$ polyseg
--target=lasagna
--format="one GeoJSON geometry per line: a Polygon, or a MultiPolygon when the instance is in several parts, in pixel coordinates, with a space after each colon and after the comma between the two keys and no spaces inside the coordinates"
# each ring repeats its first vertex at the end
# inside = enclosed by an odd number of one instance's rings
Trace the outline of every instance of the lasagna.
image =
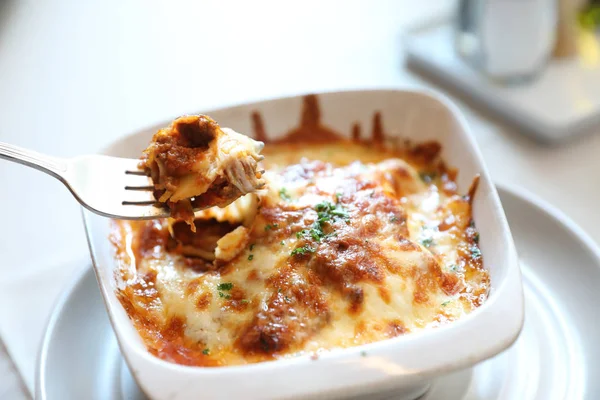
{"type": "Polygon", "coordinates": [[[254,191],[265,185],[257,168],[263,144],[227,128],[221,128],[212,118],[202,115],[179,117],[169,127],[159,130],[153,137],[151,143],[145,151],[140,166],[152,178],[155,198],[170,208],[172,217],[186,221],[193,227],[194,210],[203,209],[215,206],[224,207],[243,195],[254,191]]]}
{"type": "Polygon", "coordinates": [[[177,364],[197,366],[232,366],[303,355],[317,356],[322,352],[384,340],[443,325],[466,315],[487,300],[490,281],[479,247],[479,236],[473,220],[471,203],[476,191],[477,178],[468,193],[458,193],[455,181],[457,171],[448,167],[439,159],[440,146],[436,143],[394,146],[336,137],[317,143],[305,134],[305,142],[280,140],[266,143],[263,162],[265,189],[241,197],[224,208],[212,208],[196,213],[192,228],[184,222],[172,220],[134,221],[115,221],[112,237],[119,266],[116,275],[118,284],[117,295],[151,354],[177,364]]]}

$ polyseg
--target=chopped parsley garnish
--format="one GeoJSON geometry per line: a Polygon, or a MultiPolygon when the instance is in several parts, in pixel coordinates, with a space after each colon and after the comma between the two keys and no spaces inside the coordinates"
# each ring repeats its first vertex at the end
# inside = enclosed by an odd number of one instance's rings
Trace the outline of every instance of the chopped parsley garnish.
{"type": "MultiPolygon", "coordinates": [[[[341,218],[346,220],[349,219],[349,213],[339,205],[335,205],[327,201],[323,201],[325,202],[320,203],[315,206],[315,210],[317,211],[317,222],[319,227],[322,228],[325,223],[333,220],[337,217],[341,218]]],[[[317,229],[317,226],[313,227],[317,229]]]]}
{"type": "Polygon", "coordinates": [[[253,260],[254,256],[255,255],[251,254],[248,256],[248,259],[249,261],[253,260]]]}
{"type": "Polygon", "coordinates": [[[436,172],[420,172],[419,175],[422,181],[426,183],[430,183],[435,179],[437,175],[436,172]]]}
{"type": "Polygon", "coordinates": [[[475,243],[479,243],[480,238],[480,234],[477,232],[474,236],[474,241],[475,243]]]}
{"type": "Polygon", "coordinates": [[[399,221],[399,219],[396,215],[392,215],[394,216],[391,216],[389,220],[391,223],[395,223],[395,222],[399,221]]]}
{"type": "Polygon", "coordinates": [[[283,297],[285,298],[285,301],[289,303],[291,300],[288,296],[283,297]]]}
{"type": "Polygon", "coordinates": [[[481,252],[479,248],[475,246],[472,246],[470,250],[471,250],[471,255],[472,259],[479,259],[481,256],[481,252]]]}
{"type": "Polygon", "coordinates": [[[446,301],[441,304],[442,308],[443,307],[447,306],[450,302],[451,301],[446,301]]]}
{"type": "Polygon", "coordinates": [[[228,291],[232,289],[233,287],[233,283],[229,282],[225,283],[222,283],[217,285],[217,289],[221,291],[228,291]]]}
{"type": "Polygon", "coordinates": [[[324,233],[321,229],[317,228],[311,228],[309,232],[311,237],[316,241],[318,242],[319,241],[326,235],[324,233]]]}
{"type": "Polygon", "coordinates": [[[217,289],[220,291],[218,293],[220,298],[224,298],[228,300],[231,299],[231,295],[223,293],[223,291],[228,291],[232,289],[233,287],[233,283],[229,282],[225,283],[222,283],[217,285],[217,289]]]}
{"type": "Polygon", "coordinates": [[[448,268],[452,271],[456,271],[458,267],[456,264],[453,264],[448,268]]]}
{"type": "Polygon", "coordinates": [[[362,357],[366,357],[367,355],[366,351],[361,351],[361,353],[360,353],[362,357]]]}
{"type": "Polygon", "coordinates": [[[340,198],[344,195],[343,194],[338,192],[338,193],[335,194],[336,198],[336,199],[339,203],[340,198]]]}
{"type": "Polygon", "coordinates": [[[291,201],[292,199],[289,193],[285,187],[279,190],[279,195],[281,199],[287,202],[291,201]]]}
{"type": "Polygon", "coordinates": [[[314,253],[315,251],[316,250],[307,245],[306,245],[294,249],[291,253],[292,256],[299,254],[299,255],[303,255],[309,253],[314,253]]]}
{"type": "Polygon", "coordinates": [[[242,304],[248,304],[249,302],[250,301],[246,299],[243,299],[239,302],[242,304]]]}
{"type": "Polygon", "coordinates": [[[369,194],[369,197],[373,198],[372,197],[374,196],[375,192],[375,190],[371,190],[369,194]]]}
{"type": "Polygon", "coordinates": [[[281,244],[282,246],[286,244],[285,243],[283,240],[280,242],[280,246],[281,244]]]}
{"type": "Polygon", "coordinates": [[[254,243],[250,245],[249,250],[252,251],[254,249],[255,245],[254,243]]]}
{"type": "Polygon", "coordinates": [[[308,235],[314,240],[319,243],[322,239],[327,238],[334,236],[338,236],[336,232],[328,233],[330,234],[325,234],[320,226],[317,226],[312,228],[308,231],[306,230],[302,231],[302,235],[297,237],[301,237],[307,235],[308,235]]]}
{"type": "MultiPolygon", "coordinates": [[[[316,205],[315,209],[317,212],[317,219],[310,229],[305,229],[296,233],[296,237],[300,239],[304,238],[311,239],[318,243],[327,238],[333,236],[337,236],[337,232],[325,233],[324,228],[327,223],[331,223],[337,219],[342,219],[349,223],[349,213],[339,204],[333,204],[327,200],[316,205]]],[[[292,256],[299,254],[302,255],[315,252],[315,248],[305,244],[304,246],[298,247],[291,252],[292,256]]]]}
{"type": "Polygon", "coordinates": [[[276,224],[269,224],[265,225],[265,231],[273,230],[279,227],[279,224],[275,223],[276,224]]]}
{"type": "Polygon", "coordinates": [[[316,212],[324,214],[320,217],[325,217],[328,213],[332,216],[338,216],[348,218],[349,216],[346,210],[344,210],[340,207],[333,204],[327,201],[323,201],[325,202],[320,203],[315,206],[316,212]]]}
{"type": "Polygon", "coordinates": [[[210,351],[208,348],[205,348],[202,352],[202,354],[207,355],[209,355],[210,351]]]}
{"type": "Polygon", "coordinates": [[[432,238],[426,238],[422,240],[421,239],[421,244],[425,247],[430,247],[433,243],[434,242],[432,238]]]}
{"type": "Polygon", "coordinates": [[[473,227],[471,228],[475,227],[475,224],[473,219],[471,219],[469,223],[469,227],[473,227]]]}
{"type": "Polygon", "coordinates": [[[327,201],[324,201],[315,205],[315,210],[319,212],[325,211],[332,207],[336,207],[333,204],[327,201]]]}
{"type": "Polygon", "coordinates": [[[278,293],[281,293],[282,291],[282,290],[280,287],[278,290],[278,293]]]}
{"type": "Polygon", "coordinates": [[[347,211],[340,209],[334,209],[330,211],[331,215],[341,217],[345,219],[349,218],[349,215],[347,211]]]}

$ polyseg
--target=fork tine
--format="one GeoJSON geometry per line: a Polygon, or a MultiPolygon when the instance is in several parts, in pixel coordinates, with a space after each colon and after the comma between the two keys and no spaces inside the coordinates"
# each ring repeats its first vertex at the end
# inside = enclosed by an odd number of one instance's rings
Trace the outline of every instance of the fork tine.
{"type": "Polygon", "coordinates": [[[123,200],[122,205],[141,206],[155,205],[157,206],[161,203],[157,203],[156,201],[124,201],[123,200]]]}
{"type": "Polygon", "coordinates": [[[125,186],[125,190],[142,191],[153,191],[154,189],[154,187],[150,185],[146,185],[148,186],[125,186]]]}
{"type": "Polygon", "coordinates": [[[150,176],[149,175],[146,171],[138,170],[125,170],[125,174],[130,175],[146,176],[150,176]]]}
{"type": "Polygon", "coordinates": [[[122,198],[121,209],[124,217],[133,217],[145,219],[148,218],[165,217],[169,216],[169,210],[161,206],[156,200],[153,193],[154,187],[147,171],[139,170],[138,168],[139,160],[128,160],[123,163],[126,184],[124,190],[122,198]]]}
{"type": "Polygon", "coordinates": [[[126,189],[129,187],[124,187],[122,197],[121,195],[121,200],[125,202],[132,203],[145,202],[143,203],[151,204],[156,202],[152,190],[134,190],[126,189]]]}
{"type": "Polygon", "coordinates": [[[131,171],[124,170],[124,177],[128,182],[132,182],[136,185],[139,181],[141,186],[144,182],[147,186],[151,182],[151,178],[148,176],[144,174],[139,174],[131,173],[131,171]]]}

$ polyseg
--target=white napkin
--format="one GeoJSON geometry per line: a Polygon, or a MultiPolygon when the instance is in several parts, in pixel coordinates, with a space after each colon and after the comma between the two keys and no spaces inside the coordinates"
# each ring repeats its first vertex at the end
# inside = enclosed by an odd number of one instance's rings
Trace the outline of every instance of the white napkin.
{"type": "Polygon", "coordinates": [[[80,258],[65,264],[54,265],[14,279],[0,281],[0,336],[32,396],[35,391],[35,376],[36,362],[40,344],[50,315],[58,299],[66,287],[83,268],[90,268],[91,262],[89,258],[80,258]]]}

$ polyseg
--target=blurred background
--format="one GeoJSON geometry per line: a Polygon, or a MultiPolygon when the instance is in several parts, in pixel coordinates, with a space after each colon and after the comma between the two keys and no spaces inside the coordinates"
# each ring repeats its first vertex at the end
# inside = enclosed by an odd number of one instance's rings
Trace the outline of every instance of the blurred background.
{"type": "MultiPolygon", "coordinates": [[[[600,199],[596,173],[600,167],[600,125],[600,55],[595,29],[600,21],[600,3],[575,0],[482,0],[282,1],[0,0],[0,140],[60,157],[99,152],[116,138],[188,112],[208,111],[226,105],[301,93],[363,88],[429,88],[443,93],[457,103],[465,114],[496,182],[517,186],[545,198],[580,224],[596,241],[600,241],[600,213],[590,212],[600,199]]],[[[43,328],[54,301],[74,272],[90,265],[78,204],[57,180],[21,166],[0,161],[0,304],[0,338],[0,399],[29,399],[33,385],[35,356],[43,328]]]]}

